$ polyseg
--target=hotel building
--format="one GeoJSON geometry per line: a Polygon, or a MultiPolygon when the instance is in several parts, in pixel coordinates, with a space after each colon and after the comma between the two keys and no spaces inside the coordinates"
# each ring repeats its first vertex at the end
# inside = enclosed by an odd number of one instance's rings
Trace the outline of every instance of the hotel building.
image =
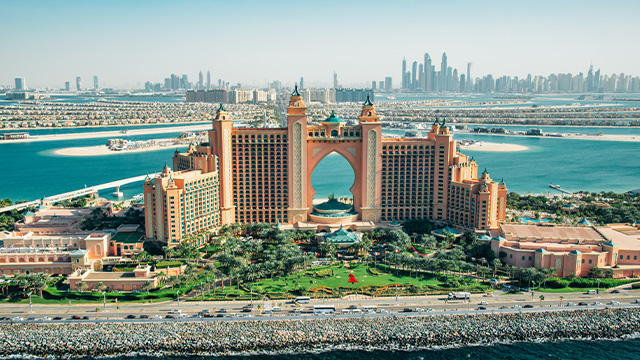
{"type": "Polygon", "coordinates": [[[369,98],[364,102],[357,126],[349,126],[334,113],[328,118],[317,123],[310,123],[302,97],[296,87],[287,106],[287,126],[283,128],[235,128],[222,104],[213,119],[208,143],[190,146],[185,153],[176,152],[173,158],[174,173],[167,168],[152,184],[150,178],[145,184],[147,238],[160,239],[174,245],[194,230],[193,219],[186,216],[195,210],[207,220],[198,222],[198,229],[236,222],[246,223],[259,222],[288,224],[299,229],[316,229],[321,226],[367,229],[382,223],[418,218],[427,218],[463,229],[497,230],[500,222],[505,219],[507,190],[504,183],[493,181],[486,170],[478,178],[478,167],[475,160],[457,152],[456,143],[444,121],[435,121],[426,138],[388,139],[382,138],[382,125],[369,98]],[[350,189],[353,195],[353,207],[347,212],[341,204],[335,212],[325,207],[320,212],[313,207],[314,190],[311,184],[311,174],[322,159],[334,152],[343,156],[354,169],[355,180],[350,189]],[[193,182],[212,174],[207,190],[214,198],[206,209],[187,201],[179,177],[189,173],[193,182]],[[169,178],[175,190],[172,195],[168,195],[169,178]],[[185,205],[197,207],[186,210],[185,205]]]}

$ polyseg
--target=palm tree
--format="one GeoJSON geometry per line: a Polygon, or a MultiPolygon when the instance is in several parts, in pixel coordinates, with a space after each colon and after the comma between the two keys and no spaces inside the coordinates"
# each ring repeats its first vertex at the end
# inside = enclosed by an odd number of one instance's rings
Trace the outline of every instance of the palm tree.
{"type": "Polygon", "coordinates": [[[498,259],[494,259],[491,263],[493,266],[493,278],[497,277],[496,276],[496,272],[498,267],[502,265],[501,261],[498,259]]]}
{"type": "Polygon", "coordinates": [[[560,297],[560,306],[562,306],[562,301],[564,298],[564,296],[560,296],[559,299],[560,297]]]}
{"type": "Polygon", "coordinates": [[[544,295],[540,295],[539,297],[540,301],[540,307],[542,307],[542,300],[543,302],[545,298],[544,295]]]}
{"type": "Polygon", "coordinates": [[[86,282],[81,281],[76,284],[76,289],[81,293],[87,290],[88,288],[88,284],[87,286],[86,282]]]}

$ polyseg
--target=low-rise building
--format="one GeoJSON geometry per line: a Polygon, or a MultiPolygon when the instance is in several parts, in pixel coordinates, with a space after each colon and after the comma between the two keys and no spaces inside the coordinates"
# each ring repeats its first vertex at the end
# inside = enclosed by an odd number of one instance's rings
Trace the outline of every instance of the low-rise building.
{"type": "Polygon", "coordinates": [[[150,265],[140,265],[132,272],[102,272],[89,269],[79,269],[73,272],[68,278],[71,290],[77,290],[80,282],[87,284],[88,289],[96,289],[101,284],[105,286],[108,291],[118,290],[121,291],[140,291],[149,281],[154,287],[157,286],[159,281],[158,272],[152,272],[150,265]]]}

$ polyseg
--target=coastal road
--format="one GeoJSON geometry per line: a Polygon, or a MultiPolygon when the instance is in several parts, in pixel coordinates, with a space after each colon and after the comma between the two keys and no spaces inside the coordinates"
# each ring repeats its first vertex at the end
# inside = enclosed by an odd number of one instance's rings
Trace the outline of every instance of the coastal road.
{"type": "MultiPolygon", "coordinates": [[[[273,318],[284,318],[291,316],[298,318],[298,314],[293,313],[294,308],[301,308],[304,313],[311,313],[314,305],[334,305],[338,313],[351,306],[361,309],[365,305],[374,305],[393,314],[401,313],[406,309],[412,309],[407,314],[416,314],[415,309],[433,309],[435,313],[465,313],[469,311],[476,312],[480,305],[487,309],[478,311],[511,311],[552,310],[578,308],[609,307],[619,305],[610,305],[612,301],[619,302],[620,306],[640,306],[635,300],[640,300],[640,290],[621,290],[619,294],[601,293],[597,295],[590,295],[583,293],[564,293],[560,294],[535,292],[533,297],[529,294],[508,295],[497,291],[493,297],[484,297],[480,295],[473,295],[470,302],[459,300],[445,302],[446,296],[387,297],[381,298],[368,298],[364,296],[354,300],[315,299],[309,304],[296,305],[279,300],[269,301],[252,301],[255,308],[251,315],[259,316],[258,304],[262,311],[279,305],[283,310],[273,314],[273,318]],[[541,293],[546,297],[541,303],[538,297],[541,293]],[[588,304],[585,306],[578,306],[580,302],[588,304]],[[594,306],[595,301],[603,304],[594,306]],[[519,308],[527,305],[533,308],[519,308]],[[566,306],[573,302],[576,306],[566,306]]],[[[92,320],[99,319],[104,320],[123,319],[128,315],[134,315],[137,319],[141,315],[165,317],[169,311],[178,309],[190,317],[205,309],[211,311],[214,315],[221,314],[228,319],[230,313],[242,315],[242,308],[250,303],[250,301],[198,302],[171,301],[159,303],[149,304],[128,303],[124,304],[106,303],[106,310],[104,304],[68,305],[33,304],[30,310],[29,304],[0,304],[0,317],[14,318],[19,317],[27,318],[60,317],[68,319],[75,315],[82,317],[87,316],[92,320]],[[228,312],[217,312],[225,308],[228,312]]]]}

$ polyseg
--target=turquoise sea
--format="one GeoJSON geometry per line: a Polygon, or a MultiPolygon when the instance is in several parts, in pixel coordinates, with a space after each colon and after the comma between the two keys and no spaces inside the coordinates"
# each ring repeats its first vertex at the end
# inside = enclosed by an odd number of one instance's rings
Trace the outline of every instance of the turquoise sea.
{"type": "MultiPolygon", "coordinates": [[[[486,167],[493,179],[504,179],[509,190],[521,193],[544,193],[556,191],[549,188],[550,183],[560,185],[566,190],[613,191],[622,192],[640,188],[640,168],[637,164],[640,157],[640,147],[637,143],[623,142],[557,139],[455,133],[454,139],[516,144],[527,146],[529,150],[518,152],[504,152],[462,151],[475,157],[482,169],[486,167]]],[[[54,151],[58,148],[103,145],[107,138],[8,144],[0,144],[2,168],[8,171],[0,188],[0,198],[8,197],[19,200],[30,200],[133,176],[159,171],[166,160],[170,161],[174,148],[141,153],[120,153],[116,155],[85,157],[68,157],[55,155],[54,151]]],[[[353,169],[343,157],[337,154],[331,154],[320,163],[312,175],[312,184],[319,198],[326,198],[330,193],[339,196],[350,196],[349,188],[353,185],[354,177],[353,169]]],[[[640,135],[640,128],[614,127],[566,127],[550,126],[541,128],[546,132],[592,133],[640,135]]],[[[73,133],[178,126],[185,124],[159,125],[27,130],[34,135],[73,133]]],[[[496,97],[491,95],[454,95],[394,94],[398,100],[433,98],[448,98],[469,101],[488,101],[496,97]]],[[[576,102],[578,95],[540,95],[533,98],[534,102],[569,104],[576,102]]],[[[141,183],[132,183],[121,188],[126,198],[141,192],[141,183]]],[[[124,134],[118,137],[132,137],[138,140],[176,136],[176,132],[166,134],[131,136],[124,134]]],[[[163,101],[181,101],[179,97],[167,98],[116,98],[120,100],[163,101]]],[[[57,100],[70,102],[95,101],[91,98],[68,97],[57,100]]],[[[510,126],[502,126],[510,130],[525,130],[533,126],[510,126]]],[[[614,94],[619,97],[637,98],[640,94],[614,94]]],[[[391,134],[404,134],[405,130],[384,130],[391,134]]],[[[377,101],[386,101],[384,95],[375,97],[377,101]]],[[[102,195],[109,197],[112,190],[105,190],[102,195]]],[[[639,107],[640,102],[630,102],[639,107]]]]}
{"type": "MultiPolygon", "coordinates": [[[[543,359],[556,360],[600,360],[605,359],[628,360],[638,360],[639,339],[628,339],[626,340],[570,340],[550,342],[519,342],[502,344],[475,346],[465,346],[452,348],[432,349],[409,351],[355,351],[335,350],[324,352],[301,354],[285,354],[240,356],[217,356],[213,357],[201,356],[173,356],[161,357],[166,360],[287,360],[383,360],[392,359],[415,360],[457,360],[462,359],[485,360],[539,360],[543,359]]],[[[159,357],[135,356],[141,360],[155,360],[159,357]]],[[[112,358],[116,360],[131,359],[125,356],[112,358]]]]}

